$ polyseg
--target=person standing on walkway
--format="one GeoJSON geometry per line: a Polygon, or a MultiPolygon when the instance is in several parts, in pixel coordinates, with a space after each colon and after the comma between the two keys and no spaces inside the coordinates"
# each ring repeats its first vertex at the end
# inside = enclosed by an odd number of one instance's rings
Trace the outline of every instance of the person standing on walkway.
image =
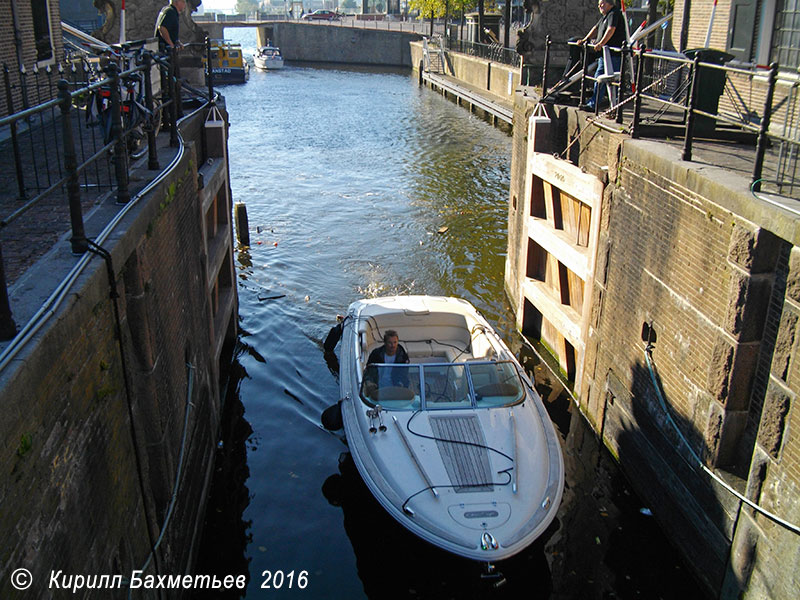
{"type": "MultiPolygon", "coordinates": [[[[597,40],[590,46],[594,52],[601,53],[603,47],[620,48],[626,41],[625,26],[622,13],[613,0],[598,0],[598,8],[602,16],[600,20],[583,39],[578,40],[579,45],[587,44],[591,39],[597,40]]],[[[595,82],[593,97],[581,108],[592,110],[602,102],[605,91],[605,86],[595,82]]],[[[611,50],[610,54],[613,71],[619,71],[621,56],[619,50],[611,50]]],[[[604,57],[600,54],[594,71],[595,77],[605,73],[604,57]]]]}
{"type": "Polygon", "coordinates": [[[182,48],[183,46],[180,41],[179,36],[180,14],[186,8],[186,0],[170,0],[169,4],[162,8],[156,21],[154,36],[158,37],[160,50],[163,52],[173,48],[182,48]]]}

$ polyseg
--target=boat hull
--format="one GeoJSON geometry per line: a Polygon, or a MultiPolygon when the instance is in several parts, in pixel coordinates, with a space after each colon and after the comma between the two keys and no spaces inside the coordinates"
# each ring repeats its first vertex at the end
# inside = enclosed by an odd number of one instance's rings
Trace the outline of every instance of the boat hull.
{"type": "MultiPolygon", "coordinates": [[[[490,563],[519,553],[543,533],[555,516],[563,491],[564,467],[558,438],[541,400],[510,351],[473,307],[461,299],[409,296],[360,301],[351,305],[344,323],[340,367],[343,423],[351,455],[368,488],[387,512],[419,537],[457,555],[490,563]],[[383,394],[377,402],[366,393],[369,376],[364,374],[368,353],[380,343],[382,331],[396,329],[411,361],[410,372],[417,373],[421,384],[417,394],[391,388],[399,398],[383,394]],[[518,395],[505,398],[478,393],[492,386],[479,386],[479,378],[496,371],[519,377],[518,395]],[[447,391],[434,392],[440,373],[458,372],[464,383],[460,404],[441,401],[447,391]]],[[[445,384],[448,390],[456,389],[456,376],[445,384]]]]}

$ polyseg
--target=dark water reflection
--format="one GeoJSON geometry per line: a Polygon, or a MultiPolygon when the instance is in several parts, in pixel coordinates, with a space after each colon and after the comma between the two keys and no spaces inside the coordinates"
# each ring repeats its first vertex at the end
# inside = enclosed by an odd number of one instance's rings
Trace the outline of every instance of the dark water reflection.
{"type": "MultiPolygon", "coordinates": [[[[587,425],[518,339],[503,289],[511,138],[423,87],[408,73],[291,66],[278,73],[253,72],[247,85],[224,88],[231,119],[230,146],[233,199],[247,204],[252,247],[237,252],[241,334],[233,380],[197,573],[250,574],[246,598],[676,598],[699,598],[700,590],[673,554],[653,518],[646,515],[587,425]],[[500,566],[505,582],[481,577],[482,567],[433,548],[407,532],[380,509],[354,471],[341,439],[320,427],[320,413],[339,398],[335,357],[326,356],[321,344],[336,316],[356,298],[397,293],[445,294],[465,297],[476,305],[532,371],[562,437],[568,482],[558,519],[538,542],[500,566]],[[281,589],[263,588],[267,571],[284,575],[281,589]],[[307,587],[299,590],[297,576],[307,571],[307,587]]],[[[246,47],[256,45],[245,33],[237,32],[246,47]]]]}

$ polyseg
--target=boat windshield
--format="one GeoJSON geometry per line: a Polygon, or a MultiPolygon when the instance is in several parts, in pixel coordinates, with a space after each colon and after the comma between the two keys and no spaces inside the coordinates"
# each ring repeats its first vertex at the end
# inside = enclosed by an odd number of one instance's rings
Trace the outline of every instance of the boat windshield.
{"type": "Polygon", "coordinates": [[[507,361],[472,361],[465,363],[387,364],[369,364],[362,379],[361,396],[364,402],[371,406],[379,405],[388,410],[425,410],[471,408],[487,408],[513,405],[525,399],[525,390],[514,363],[507,361]]]}

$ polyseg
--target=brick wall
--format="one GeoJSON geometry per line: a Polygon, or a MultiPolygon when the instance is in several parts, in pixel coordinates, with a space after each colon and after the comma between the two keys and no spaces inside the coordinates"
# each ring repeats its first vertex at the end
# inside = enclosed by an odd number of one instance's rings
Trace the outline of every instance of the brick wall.
{"type": "MultiPolygon", "coordinates": [[[[800,384],[800,367],[795,367],[800,309],[800,256],[795,217],[747,194],[748,181],[723,169],[682,162],[678,150],[656,142],[636,141],[586,125],[583,113],[562,107],[552,107],[551,141],[556,152],[575,139],[565,156],[606,182],[591,311],[579,401],[582,409],[645,501],[710,591],[723,597],[794,598],[798,584],[796,569],[786,568],[800,559],[799,537],[749,509],[699,469],[697,457],[747,496],[791,523],[800,523],[800,440],[793,403],[800,384]],[[656,332],[652,353],[654,373],[669,412],[665,412],[652,381],[641,335],[645,323],[656,332]]],[[[525,123],[533,102],[516,96],[506,288],[519,316],[520,262],[525,260],[521,220],[513,208],[513,198],[525,194],[525,129],[516,124],[525,123]]]]}
{"type": "MultiPolygon", "coordinates": [[[[37,63],[37,55],[34,36],[33,20],[30,2],[15,2],[18,27],[16,33],[20,41],[19,54],[15,40],[15,27],[11,2],[2,2],[0,8],[0,65],[8,69],[9,73],[12,102],[17,113],[25,103],[29,107],[51,99],[56,92],[52,87],[43,85],[48,78],[43,74],[48,66],[55,71],[59,63],[63,61],[64,55],[60,24],[60,8],[58,2],[48,2],[50,13],[50,22],[54,55],[53,59],[37,63]],[[22,65],[28,74],[27,81],[28,88],[24,94],[20,84],[20,69],[22,65]],[[43,75],[37,78],[34,74],[36,69],[40,69],[43,75]]],[[[5,116],[9,114],[8,106],[7,85],[4,78],[0,75],[0,116],[5,116]]]]}
{"type": "MultiPolygon", "coordinates": [[[[181,574],[190,571],[198,528],[202,520],[221,408],[219,381],[221,339],[235,338],[235,294],[214,313],[209,290],[223,271],[232,272],[230,219],[215,236],[205,231],[207,196],[216,196],[230,212],[226,163],[213,158],[203,165],[206,187],[198,190],[197,157],[192,144],[165,180],[129,212],[125,227],[106,244],[113,258],[119,313],[118,327],[105,262],[95,258],[67,303],[0,376],[4,409],[0,424],[0,467],[3,473],[0,485],[0,536],[4,540],[0,563],[0,598],[38,598],[44,595],[51,570],[68,575],[129,574],[147,561],[151,541],[158,537],[174,493],[178,499],[158,555],[159,573],[181,574]],[[27,592],[14,595],[9,578],[16,568],[28,568],[35,582],[27,592]],[[179,490],[174,488],[185,430],[186,448],[179,490]],[[218,250],[226,256],[222,262],[208,254],[218,250]]],[[[199,138],[200,130],[189,122],[182,132],[186,139],[199,138]]],[[[109,591],[95,590],[82,597],[111,598],[109,591]]],[[[47,262],[32,267],[47,272],[47,262]]],[[[202,110],[194,119],[203,124],[202,110]]]]}

